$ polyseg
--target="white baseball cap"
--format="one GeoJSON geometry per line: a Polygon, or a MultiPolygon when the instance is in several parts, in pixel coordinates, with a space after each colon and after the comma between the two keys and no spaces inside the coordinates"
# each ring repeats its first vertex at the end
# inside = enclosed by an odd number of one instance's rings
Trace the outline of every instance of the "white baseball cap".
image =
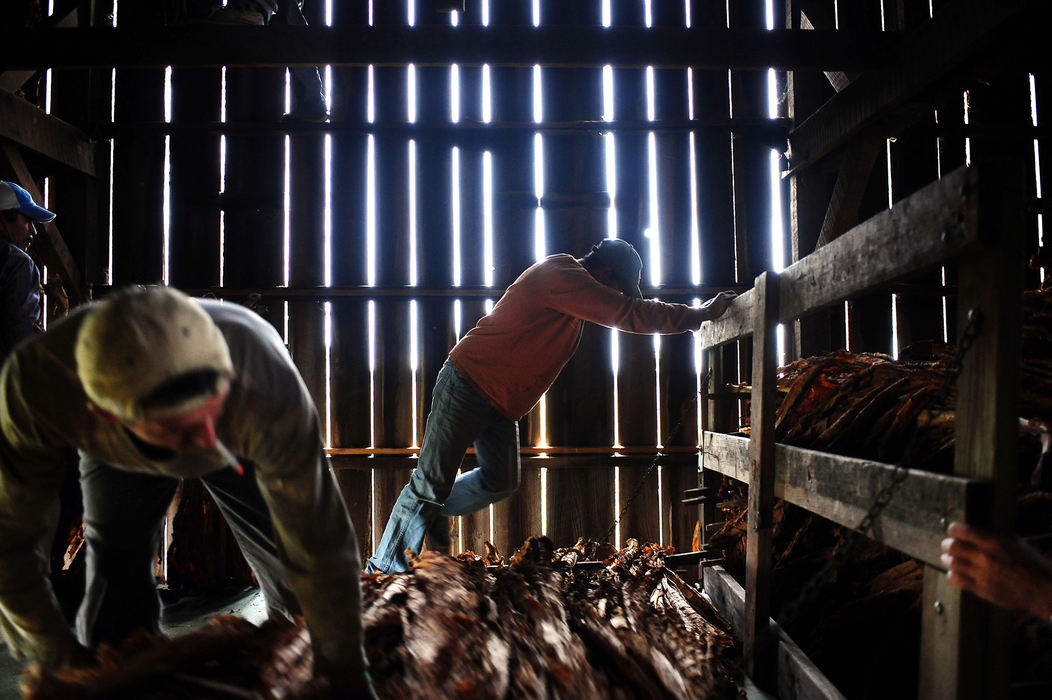
{"type": "Polygon", "coordinates": [[[78,376],[87,395],[98,406],[124,420],[135,421],[183,414],[192,410],[214,396],[226,390],[234,373],[228,347],[222,332],[199,304],[183,293],[169,287],[136,287],[120,291],[96,304],[87,314],[78,333],[75,349],[78,376]],[[205,384],[195,384],[189,396],[184,392],[171,402],[144,401],[174,382],[193,375],[205,376],[205,384]]]}

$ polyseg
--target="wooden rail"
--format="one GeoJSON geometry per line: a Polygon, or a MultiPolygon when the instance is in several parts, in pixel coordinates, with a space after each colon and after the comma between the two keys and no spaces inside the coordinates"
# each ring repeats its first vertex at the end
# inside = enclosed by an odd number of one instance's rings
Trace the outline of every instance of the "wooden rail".
{"type": "MultiPolygon", "coordinates": [[[[846,234],[785,269],[779,276],[781,303],[778,321],[789,322],[890,282],[897,278],[935,266],[944,261],[977,249],[979,245],[976,205],[976,172],[961,168],[931,184],[892,208],[864,222],[846,234]]],[[[751,290],[740,295],[722,319],[704,324],[701,333],[703,346],[707,349],[752,335],[754,324],[755,294],[751,290]]]]}
{"type": "Polygon", "coordinates": [[[450,27],[429,26],[427,33],[413,27],[385,25],[372,26],[299,27],[274,25],[265,28],[210,25],[124,28],[100,28],[88,30],[46,29],[4,33],[5,64],[10,68],[113,66],[121,67],[206,66],[282,66],[330,64],[334,66],[477,65],[505,66],[636,67],[736,68],[766,71],[769,67],[791,69],[857,70],[871,67],[880,51],[895,40],[894,32],[867,32],[850,36],[834,31],[768,31],[758,28],[736,29],[551,26],[540,32],[532,26],[450,27]]]}
{"type": "MultiPolygon", "coordinates": [[[[869,460],[846,457],[787,445],[776,445],[774,491],[776,496],[841,525],[853,528],[860,522],[879,491],[891,482],[894,466],[869,460]]],[[[975,480],[910,469],[895,497],[878,518],[869,535],[886,545],[934,566],[939,566],[940,542],[950,521],[966,519],[989,501],[989,484],[975,480]]],[[[702,461],[704,467],[749,484],[748,463],[749,439],[706,432],[702,461]]]]}
{"type": "MultiPolygon", "coordinates": [[[[857,527],[883,487],[891,482],[895,466],[774,443],[771,429],[775,394],[767,388],[775,349],[769,340],[775,319],[784,324],[900,278],[953,260],[959,264],[960,317],[976,312],[985,324],[970,354],[966,356],[958,383],[956,477],[911,470],[867,535],[926,564],[920,679],[920,698],[1000,696],[996,689],[1007,686],[1006,665],[996,649],[1007,644],[1007,632],[987,606],[949,586],[938,558],[947,523],[957,520],[1005,526],[1010,519],[1010,474],[1015,467],[1015,413],[1018,397],[1020,216],[1012,162],[996,162],[989,166],[958,169],[795,263],[778,276],[761,275],[754,289],[738,297],[724,317],[702,328],[702,346],[718,369],[718,346],[753,336],[752,433],[748,439],[704,431],[701,471],[717,472],[750,484],[745,601],[741,627],[751,677],[766,687],[774,687],[775,662],[767,633],[770,555],[768,537],[773,495],[847,527],[857,527]]],[[[710,382],[720,387],[721,376],[710,382]]]]}

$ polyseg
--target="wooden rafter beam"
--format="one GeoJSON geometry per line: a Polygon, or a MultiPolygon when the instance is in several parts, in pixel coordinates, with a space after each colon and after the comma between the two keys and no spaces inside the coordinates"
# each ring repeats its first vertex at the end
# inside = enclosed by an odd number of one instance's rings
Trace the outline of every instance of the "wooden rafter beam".
{"type": "Polygon", "coordinates": [[[87,135],[75,127],[57,118],[47,114],[27,101],[7,91],[0,90],[0,140],[7,140],[70,169],[92,176],[95,174],[94,149],[87,135]]]}
{"type": "Polygon", "coordinates": [[[847,231],[858,221],[860,208],[867,184],[885,140],[877,134],[861,135],[849,148],[841,162],[834,187],[817,242],[817,247],[824,246],[847,231]]]}
{"type": "MultiPolygon", "coordinates": [[[[810,30],[822,29],[826,30],[835,29],[836,22],[831,5],[813,0],[805,0],[801,4],[801,24],[802,28],[810,30]]],[[[840,71],[825,71],[824,74],[832,87],[839,93],[858,76],[854,71],[850,74],[840,71]]]]}
{"type": "Polygon", "coordinates": [[[873,65],[873,58],[897,38],[889,33],[852,34],[815,30],[705,29],[545,27],[542,31],[532,27],[429,27],[425,29],[392,26],[294,27],[287,26],[251,27],[199,25],[178,27],[138,28],[48,29],[0,33],[0,43],[6,50],[0,68],[197,66],[374,65],[461,65],[605,67],[685,67],[731,69],[863,70],[873,65]]]}
{"type": "Polygon", "coordinates": [[[896,110],[949,80],[960,79],[971,63],[989,60],[990,49],[999,41],[1014,51],[1032,38],[1027,32],[1027,18],[1033,26],[1035,16],[1048,8],[1034,0],[956,0],[942,7],[935,17],[904,36],[902,42],[890,51],[878,69],[867,71],[800,124],[790,135],[790,167],[796,169],[815,162],[870,127],[878,126],[896,110]],[[1017,42],[1006,41],[1014,32],[1020,35],[1017,42]]]}

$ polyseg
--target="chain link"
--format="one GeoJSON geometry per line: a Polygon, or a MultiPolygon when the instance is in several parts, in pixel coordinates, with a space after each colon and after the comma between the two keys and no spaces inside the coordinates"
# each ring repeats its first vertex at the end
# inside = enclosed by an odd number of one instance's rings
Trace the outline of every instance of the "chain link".
{"type": "MultiPolygon", "coordinates": [[[[609,542],[618,525],[633,503],[641,493],[651,473],[655,470],[661,456],[660,450],[654,457],[649,467],[639,480],[620,512],[611,524],[601,541],[609,542]]],[[[701,392],[696,392],[689,404],[681,409],[679,417],[668,433],[663,443],[669,445],[682,424],[684,416],[688,409],[698,402],[701,392]]],[[[711,369],[709,367],[703,387],[708,385],[708,381],[711,376],[711,369]]],[[[702,448],[702,460],[704,460],[704,449],[702,448]]]]}
{"type": "MultiPolygon", "coordinates": [[[[828,563],[811,579],[803,587],[797,597],[784,606],[779,617],[780,624],[784,627],[792,623],[800,614],[804,607],[816,599],[825,586],[842,567],[857,546],[861,535],[870,531],[877,519],[891,502],[898,488],[905,480],[910,472],[908,467],[919,443],[920,425],[919,421],[901,457],[895,464],[890,481],[876,495],[870,507],[858,526],[848,533],[844,546],[837,548],[828,563]]],[[[981,322],[980,312],[974,308],[969,310],[966,324],[953,356],[947,365],[941,384],[928,401],[917,417],[944,405],[955,382],[961,373],[963,360],[972,347],[978,335],[981,322]]]]}
{"type": "MultiPolygon", "coordinates": [[[[857,545],[860,533],[867,533],[881,514],[892,501],[897,490],[909,475],[909,464],[918,444],[919,422],[901,458],[896,462],[889,483],[878,492],[866,514],[855,529],[849,532],[845,546],[838,548],[829,562],[801,590],[797,597],[784,606],[779,620],[783,627],[794,621],[805,606],[814,600],[832,577],[844,564],[857,545]]],[[[936,408],[944,405],[955,382],[961,372],[963,360],[972,347],[979,332],[981,317],[978,309],[971,309],[954,354],[947,366],[941,384],[918,415],[931,412],[936,408]]],[[[638,481],[631,494],[601,541],[608,542],[626,513],[641,493],[651,473],[657,468],[661,452],[655,456],[647,470],[638,481]]],[[[669,431],[664,443],[669,444],[681,426],[686,409],[696,404],[702,392],[697,392],[669,431]]],[[[710,367],[704,380],[706,387],[712,372],[710,367]]],[[[705,450],[702,445],[701,460],[704,469],[705,450]]]]}

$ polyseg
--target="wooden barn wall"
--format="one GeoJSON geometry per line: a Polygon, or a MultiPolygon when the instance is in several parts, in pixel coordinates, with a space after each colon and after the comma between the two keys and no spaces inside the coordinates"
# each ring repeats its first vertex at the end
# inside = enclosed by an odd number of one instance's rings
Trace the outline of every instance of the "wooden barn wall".
{"type": "MultiPolygon", "coordinates": [[[[915,102],[912,122],[903,129],[890,120],[886,133],[863,133],[836,155],[794,172],[791,181],[790,223],[794,261],[815,250],[838,173],[852,163],[873,161],[865,180],[857,180],[845,196],[854,203],[840,210],[844,219],[838,233],[892,205],[945,173],[965,164],[976,144],[995,142],[1001,148],[1017,149],[1028,165],[1028,196],[1038,196],[1038,178],[1047,183],[1047,170],[1038,170],[1048,142],[1011,134],[1025,134],[1032,125],[1030,74],[1023,68],[1005,70],[995,65],[966,91],[945,89],[915,102]],[[995,117],[984,115],[977,107],[1002,98],[1009,107],[995,117]],[[979,133],[984,122],[988,126],[979,137],[966,138],[968,127],[979,133]]],[[[821,313],[800,322],[801,338],[796,353],[806,356],[838,348],[891,353],[895,340],[900,351],[915,343],[924,345],[929,341],[954,343],[957,331],[955,300],[956,271],[952,266],[907,278],[893,290],[850,300],[844,309],[821,313]]],[[[880,30],[906,32],[931,18],[946,2],[921,0],[888,0],[870,3],[840,3],[837,7],[838,30],[880,30]]],[[[792,116],[799,122],[836,93],[824,75],[797,71],[790,78],[792,116]]],[[[832,29],[832,3],[808,0],[788,2],[788,26],[800,29],[808,20],[815,28],[832,29]]],[[[1031,217],[1026,250],[1029,256],[1038,253],[1043,223],[1037,207],[1031,217]]],[[[1048,89],[1041,90],[1044,73],[1033,74],[1036,115],[1042,119],[1048,89]]],[[[1030,290],[1040,285],[1039,271],[1029,270],[1026,285],[1030,290]]]]}
{"type": "MultiPolygon", "coordinates": [[[[432,387],[448,351],[521,271],[537,260],[537,217],[543,217],[543,252],[583,255],[596,240],[611,234],[633,242],[645,260],[643,288],[651,296],[690,304],[708,297],[690,290],[744,284],[772,266],[770,146],[716,128],[662,129],[664,122],[767,118],[767,73],[760,71],[614,68],[613,132],[616,189],[608,191],[606,135],[581,129],[544,130],[545,124],[603,120],[603,72],[597,68],[542,68],[543,119],[534,124],[534,68],[490,66],[492,123],[508,127],[481,137],[483,67],[459,66],[461,131],[449,127],[451,67],[334,67],[329,73],[333,129],[281,131],[273,126],[285,109],[285,78],[282,69],[174,68],[116,70],[116,123],[173,122],[171,135],[149,129],[117,131],[113,144],[112,268],[88,269],[92,281],[117,284],[165,282],[189,289],[211,287],[265,291],[280,287],[376,287],[376,293],[331,298],[264,296],[253,304],[284,336],[318,406],[339,482],[366,556],[372,552],[396,497],[410,475],[423,434],[432,387]],[[492,270],[483,269],[484,208],[492,201],[492,270]],[[618,122],[645,122],[650,79],[656,96],[654,129],[618,129],[618,122]],[[543,192],[539,205],[534,193],[535,144],[543,142],[543,192]],[[177,127],[224,120],[232,125],[228,133],[177,127]],[[482,187],[485,162],[493,164],[490,201],[482,187]],[[416,115],[409,116],[406,94],[415,85],[416,115]],[[412,285],[427,291],[416,298],[404,291],[412,285]],[[608,228],[610,206],[616,208],[616,227],[608,228]]],[[[688,549],[697,509],[680,504],[684,489],[697,485],[698,372],[694,336],[638,337],[590,325],[576,354],[538,407],[521,420],[522,486],[512,497],[486,511],[453,520],[454,549],[481,550],[486,540],[508,553],[530,535],[545,532],[562,547],[582,536],[601,538],[630,499],[618,534],[688,549]],[[668,449],[640,488],[659,444],[668,449]]],[[[651,26],[684,26],[688,13],[692,26],[765,27],[764,0],[735,3],[699,0],[651,3],[651,26]]],[[[600,24],[602,3],[541,2],[540,26],[600,24]]],[[[533,23],[531,3],[490,2],[489,25],[533,23]]],[[[332,0],[331,23],[361,25],[371,21],[367,3],[332,0]]],[[[645,4],[630,0],[613,0],[610,19],[614,25],[646,26],[645,4]]],[[[140,3],[120,0],[120,24],[159,23],[163,18],[140,3]]],[[[407,24],[406,3],[374,3],[373,24],[407,24]]],[[[736,366],[749,363],[748,347],[725,351],[723,379],[737,382],[736,366]]],[[[460,24],[482,24],[481,3],[471,2],[460,24]]],[[[450,22],[449,14],[417,14],[417,27],[450,22]]],[[[325,23],[324,2],[307,3],[308,22],[325,23]]],[[[736,404],[726,420],[737,423],[736,404]]]]}
{"type": "MultiPolygon", "coordinates": [[[[51,112],[82,129],[109,118],[111,87],[117,126],[171,121],[175,127],[225,121],[242,126],[223,134],[205,129],[120,129],[98,144],[95,179],[29,162],[88,281],[103,284],[166,283],[185,288],[376,287],[376,294],[332,298],[264,296],[253,305],[283,334],[319,408],[339,482],[367,556],[415,462],[436,375],[452,346],[536,257],[537,216],[543,216],[544,251],[584,254],[592,242],[611,233],[634,243],[645,260],[643,288],[657,298],[694,303],[690,288],[746,285],[774,264],[771,243],[769,146],[715,128],[669,129],[662,122],[767,117],[767,74],[760,72],[674,69],[614,68],[613,133],[616,188],[608,191],[606,136],[594,130],[545,130],[545,124],[603,120],[603,73],[597,68],[542,68],[543,123],[534,124],[534,69],[492,65],[490,114],[500,134],[483,133],[482,66],[459,66],[461,129],[450,129],[450,66],[415,67],[416,129],[407,128],[410,73],[405,67],[336,67],[330,71],[333,129],[280,131],[273,126],[286,106],[282,69],[175,68],[62,70],[51,75],[51,112]],[[655,130],[617,128],[619,122],[645,122],[649,79],[656,93],[655,130]],[[492,203],[492,270],[483,267],[484,207],[492,203]],[[535,141],[543,141],[543,194],[538,208],[534,178],[535,141]],[[482,186],[485,162],[493,164],[489,200],[482,186]],[[650,172],[652,143],[657,177],[652,211],[650,172]],[[429,292],[414,298],[401,289],[413,285],[429,292]],[[616,228],[608,228],[609,207],[616,209],[616,228]]],[[[689,547],[695,512],[679,499],[698,480],[691,453],[702,407],[710,424],[733,430],[740,421],[737,401],[720,399],[698,406],[694,339],[690,334],[656,339],[588,327],[578,353],[538,407],[521,420],[522,486],[512,497],[486,511],[453,520],[454,549],[480,550],[487,540],[506,553],[541,531],[565,546],[580,536],[601,537],[629,499],[619,535],[689,547]],[[636,494],[658,444],[670,448],[636,494]]],[[[970,90],[931,95],[912,125],[793,173],[776,192],[784,201],[787,258],[797,259],[814,250],[843,161],[867,149],[877,152],[867,179],[854,185],[852,223],[880,211],[987,148],[1018,148],[1028,164],[1028,197],[1046,197],[1029,211],[1028,256],[1040,254],[1049,185],[1049,139],[1031,139],[1028,129],[1049,114],[1049,75],[997,69],[970,90]]],[[[801,322],[795,351],[806,355],[837,348],[890,352],[894,329],[899,346],[956,336],[952,271],[925,273],[893,291],[873,295],[801,322]]],[[[651,26],[692,26],[764,27],[764,0],[668,2],[649,3],[651,26]]],[[[907,31],[930,16],[925,0],[838,4],[839,29],[907,31]]],[[[782,110],[799,121],[836,93],[825,75],[795,72],[782,110]]],[[[602,3],[560,3],[540,2],[540,26],[599,24],[602,3]]],[[[750,366],[748,343],[706,359],[714,390],[741,380],[736,368],[750,366]]],[[[832,2],[792,0],[783,19],[791,28],[833,21],[832,2]]],[[[169,20],[155,5],[119,0],[121,26],[152,26],[169,20]]],[[[490,2],[490,25],[533,23],[531,3],[490,2]]],[[[368,3],[332,0],[331,22],[361,26],[371,21],[368,3]]],[[[646,3],[612,0],[611,24],[644,27],[646,3]]],[[[406,4],[373,3],[373,24],[407,24],[406,4]]],[[[460,24],[481,25],[482,3],[470,2],[460,24]]],[[[419,29],[450,22],[449,15],[417,13],[419,29]]],[[[325,24],[324,1],[306,6],[310,24],[325,24]]],[[[109,9],[98,7],[91,22],[106,25],[109,9]]],[[[1027,288],[1041,284],[1039,271],[1028,269],[1027,288]]]]}

